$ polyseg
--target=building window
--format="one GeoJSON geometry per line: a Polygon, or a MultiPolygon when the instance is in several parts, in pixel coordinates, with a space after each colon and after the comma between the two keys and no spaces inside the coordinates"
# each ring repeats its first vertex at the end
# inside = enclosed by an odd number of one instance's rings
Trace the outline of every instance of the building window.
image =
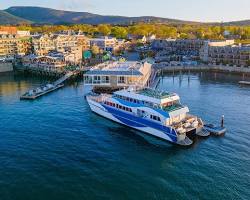
{"type": "Polygon", "coordinates": [[[118,84],[125,84],[125,77],[123,76],[119,76],[118,79],[118,84]]]}
{"type": "Polygon", "coordinates": [[[107,84],[111,83],[110,82],[110,80],[109,76],[103,76],[102,79],[102,83],[107,84]]]}
{"type": "Polygon", "coordinates": [[[100,84],[101,82],[101,77],[99,76],[94,76],[94,78],[93,83],[96,84],[100,84]]]}

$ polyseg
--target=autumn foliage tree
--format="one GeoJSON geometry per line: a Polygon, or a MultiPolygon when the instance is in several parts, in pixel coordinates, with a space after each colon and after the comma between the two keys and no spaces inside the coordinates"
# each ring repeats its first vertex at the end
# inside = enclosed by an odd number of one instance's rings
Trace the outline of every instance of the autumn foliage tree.
{"type": "Polygon", "coordinates": [[[226,32],[243,42],[250,40],[250,26],[234,26],[230,25],[226,26],[223,26],[219,24],[215,25],[207,24],[158,24],[154,23],[150,24],[142,23],[137,23],[139,24],[127,25],[128,26],[122,25],[118,26],[118,25],[101,24],[96,26],[96,25],[79,24],[71,25],[46,25],[34,26],[25,24],[18,26],[18,30],[28,30],[34,33],[44,33],[55,32],[64,30],[68,30],[81,31],[90,37],[94,37],[97,35],[102,35],[107,36],[111,34],[112,35],[118,38],[126,38],[128,34],[149,36],[155,34],[159,38],[170,38],[193,39],[224,39],[228,37],[224,33],[226,32]]]}

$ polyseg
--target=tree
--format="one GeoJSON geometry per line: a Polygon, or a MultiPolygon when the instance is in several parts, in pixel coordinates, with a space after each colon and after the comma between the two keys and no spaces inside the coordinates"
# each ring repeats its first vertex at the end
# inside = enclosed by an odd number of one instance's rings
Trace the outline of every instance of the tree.
{"type": "Polygon", "coordinates": [[[184,33],[180,33],[179,37],[182,39],[188,39],[188,34],[184,33]]]}
{"type": "Polygon", "coordinates": [[[111,31],[111,30],[110,26],[105,24],[100,24],[102,25],[98,25],[97,30],[98,28],[99,33],[101,33],[105,36],[106,36],[110,35],[111,31]]]}
{"type": "Polygon", "coordinates": [[[123,27],[120,27],[116,26],[111,29],[111,33],[114,37],[119,38],[125,39],[127,37],[128,33],[127,29],[123,27]]]}

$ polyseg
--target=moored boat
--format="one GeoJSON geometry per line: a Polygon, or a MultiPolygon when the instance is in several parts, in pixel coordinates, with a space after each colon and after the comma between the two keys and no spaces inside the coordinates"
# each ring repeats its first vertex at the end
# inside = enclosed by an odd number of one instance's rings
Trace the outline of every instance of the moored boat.
{"type": "Polygon", "coordinates": [[[130,88],[118,91],[111,94],[99,94],[91,93],[86,96],[87,101],[92,111],[104,117],[116,122],[149,134],[158,138],[177,144],[187,146],[192,144],[193,142],[191,138],[202,131],[203,127],[203,123],[201,119],[196,116],[189,114],[189,108],[180,103],[180,98],[177,94],[153,90],[148,88],[141,89],[137,89],[134,87],[130,87],[130,88]]]}

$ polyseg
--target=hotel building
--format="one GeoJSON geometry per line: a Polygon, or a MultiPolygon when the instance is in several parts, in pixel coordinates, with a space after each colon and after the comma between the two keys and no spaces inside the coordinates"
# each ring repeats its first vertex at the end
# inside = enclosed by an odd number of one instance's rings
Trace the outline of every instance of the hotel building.
{"type": "Polygon", "coordinates": [[[32,48],[32,47],[29,31],[16,31],[18,30],[14,27],[0,27],[0,57],[13,57],[13,58],[18,55],[26,55],[30,53],[32,48]]]}

